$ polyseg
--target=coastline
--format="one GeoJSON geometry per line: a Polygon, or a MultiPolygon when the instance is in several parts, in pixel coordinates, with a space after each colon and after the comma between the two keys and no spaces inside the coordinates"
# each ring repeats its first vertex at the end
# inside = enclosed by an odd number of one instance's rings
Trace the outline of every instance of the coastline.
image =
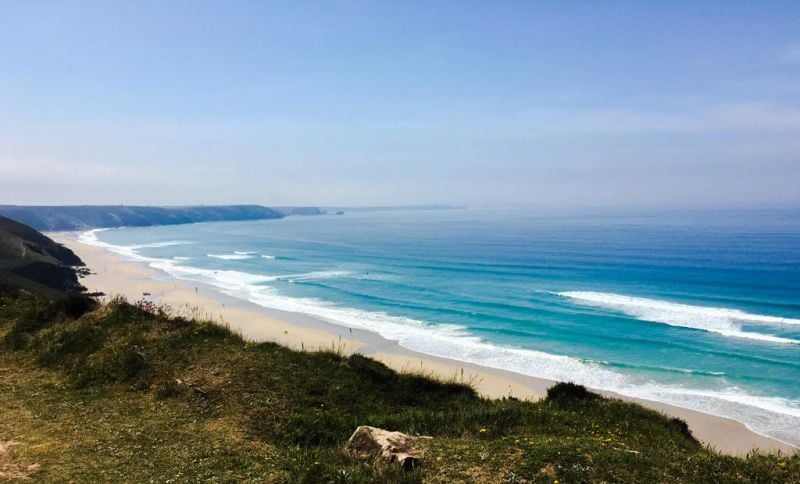
{"type": "MultiPolygon", "coordinates": [[[[205,284],[175,279],[140,262],[129,260],[100,247],[85,244],[79,241],[75,232],[60,232],[46,234],[72,250],[91,268],[92,274],[81,280],[90,292],[99,291],[111,296],[122,295],[132,301],[142,299],[171,306],[177,313],[221,322],[251,341],[269,341],[300,350],[332,349],[347,354],[358,352],[379,360],[395,370],[426,373],[441,378],[470,383],[483,397],[496,398],[511,396],[522,399],[539,399],[554,381],[413,352],[372,332],[347,328],[306,315],[265,308],[224,294],[205,284]]],[[[751,431],[743,424],[734,420],[657,402],[627,397],[610,392],[600,391],[605,395],[637,403],[668,415],[684,419],[699,440],[727,454],[740,455],[756,449],[771,452],[795,453],[798,449],[787,444],[751,431]]]]}

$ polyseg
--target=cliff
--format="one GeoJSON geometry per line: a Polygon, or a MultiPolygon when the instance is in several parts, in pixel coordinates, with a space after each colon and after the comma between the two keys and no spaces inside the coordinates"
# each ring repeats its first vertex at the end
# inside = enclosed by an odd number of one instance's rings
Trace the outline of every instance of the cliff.
{"type": "Polygon", "coordinates": [[[81,230],[89,228],[104,228],[128,226],[143,226],[181,224],[201,222],[254,220],[282,218],[285,214],[267,207],[256,205],[204,206],[168,207],[126,206],[28,206],[0,205],[0,215],[25,224],[42,231],[81,230]]]}
{"type": "Polygon", "coordinates": [[[81,289],[76,273],[72,266],[82,266],[83,262],[69,249],[53,241],[30,227],[0,216],[0,285],[23,288],[33,292],[50,294],[77,291],[81,289]]]}

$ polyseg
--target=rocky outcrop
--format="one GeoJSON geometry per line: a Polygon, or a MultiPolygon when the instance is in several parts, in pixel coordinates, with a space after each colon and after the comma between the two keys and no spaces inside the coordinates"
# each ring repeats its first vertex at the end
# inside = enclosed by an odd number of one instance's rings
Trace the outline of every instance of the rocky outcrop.
{"type": "Polygon", "coordinates": [[[432,437],[418,436],[412,436],[398,432],[394,432],[370,426],[359,426],[350,438],[346,446],[346,451],[359,460],[397,464],[408,470],[420,466],[421,458],[419,451],[415,447],[415,443],[420,439],[428,439],[432,437]]]}

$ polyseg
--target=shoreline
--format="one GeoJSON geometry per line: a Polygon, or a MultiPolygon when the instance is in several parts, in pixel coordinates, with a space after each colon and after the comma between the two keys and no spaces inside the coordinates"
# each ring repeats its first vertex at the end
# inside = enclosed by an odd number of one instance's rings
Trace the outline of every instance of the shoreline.
{"type": "MultiPolygon", "coordinates": [[[[127,259],[104,248],[83,243],[77,239],[77,232],[58,232],[46,234],[54,240],[72,249],[93,272],[80,281],[91,292],[104,292],[106,299],[118,294],[132,301],[143,299],[159,304],[170,305],[177,314],[212,320],[228,326],[251,341],[270,341],[298,350],[332,349],[347,354],[358,352],[378,360],[397,371],[420,372],[443,379],[471,384],[481,396],[492,398],[512,397],[533,400],[542,398],[554,381],[419,353],[402,347],[397,343],[365,330],[351,329],[312,316],[267,308],[225,294],[209,285],[174,278],[141,262],[127,259]]],[[[670,416],[685,420],[697,439],[726,454],[741,455],[756,449],[768,452],[795,453],[798,449],[788,444],[754,432],[738,421],[658,402],[629,397],[606,391],[597,391],[603,395],[637,403],[670,416]]]]}

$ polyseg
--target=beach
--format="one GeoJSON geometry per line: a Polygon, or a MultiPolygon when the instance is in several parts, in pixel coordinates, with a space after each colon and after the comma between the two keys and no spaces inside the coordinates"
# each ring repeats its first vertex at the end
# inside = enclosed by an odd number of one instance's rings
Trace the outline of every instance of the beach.
{"type": "MultiPolygon", "coordinates": [[[[106,299],[119,294],[131,301],[144,299],[153,303],[169,305],[176,313],[215,321],[227,326],[249,340],[257,342],[268,341],[305,351],[331,349],[346,354],[358,352],[377,359],[397,371],[416,372],[471,384],[480,395],[490,398],[512,397],[533,400],[541,398],[553,381],[417,353],[403,348],[396,343],[371,332],[337,325],[306,315],[270,309],[223,294],[211,286],[176,279],[141,262],[126,259],[103,248],[81,243],[76,233],[60,232],[47,235],[72,249],[86,264],[92,273],[81,280],[90,292],[103,292],[106,299]]],[[[662,403],[625,397],[608,392],[600,393],[637,402],[647,407],[685,420],[698,439],[725,453],[741,455],[753,450],[795,452],[795,447],[753,432],[740,422],[662,403]]]]}

